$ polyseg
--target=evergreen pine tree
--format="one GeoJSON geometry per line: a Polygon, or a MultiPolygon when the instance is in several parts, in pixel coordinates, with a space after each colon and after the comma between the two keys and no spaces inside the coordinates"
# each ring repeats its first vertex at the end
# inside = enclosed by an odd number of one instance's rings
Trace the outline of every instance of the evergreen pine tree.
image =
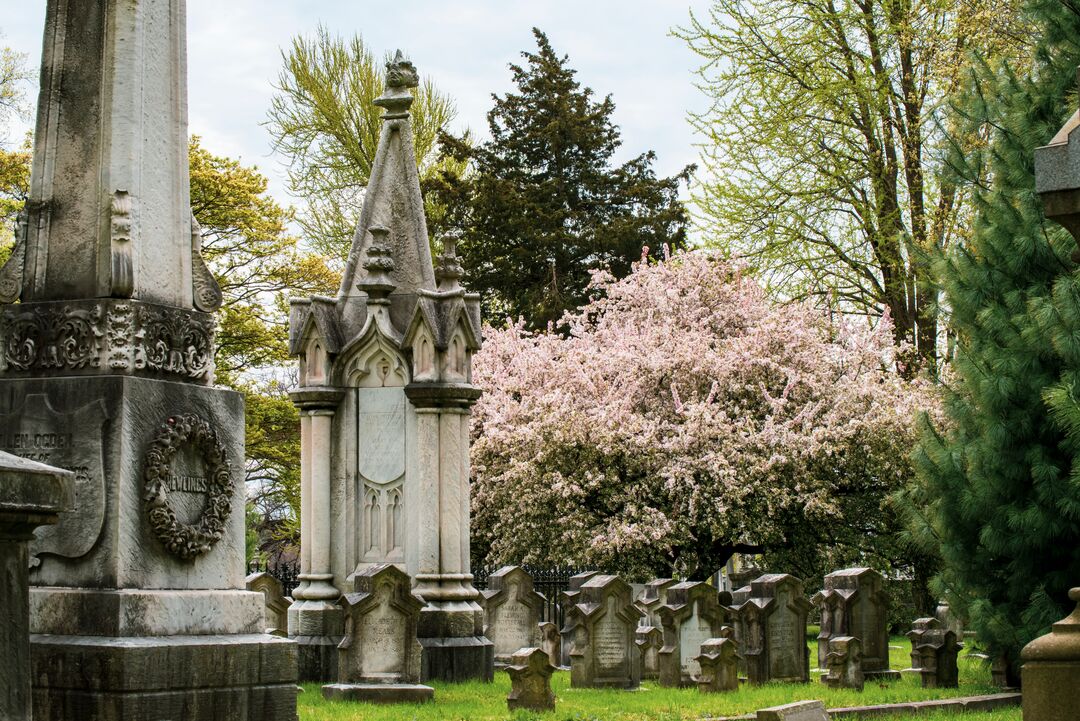
{"type": "Polygon", "coordinates": [[[1035,0],[1027,8],[1039,37],[1033,68],[1014,68],[976,63],[957,107],[965,122],[960,132],[981,132],[989,141],[981,150],[953,160],[955,169],[974,197],[975,223],[971,247],[957,248],[938,265],[957,349],[945,389],[948,421],[937,429],[927,423],[914,459],[923,483],[924,538],[932,537],[940,549],[943,567],[936,587],[965,615],[984,649],[995,658],[1003,656],[1015,681],[1020,649],[1067,613],[1067,590],[1080,582],[1080,474],[1075,465],[1080,444],[1049,419],[1045,395],[1077,429],[1072,389],[1080,371],[1080,350],[1076,347],[1080,322],[1080,298],[1075,265],[1069,258],[1076,242],[1061,228],[1043,217],[1041,201],[1034,191],[1033,150],[1048,141],[1070,113],[1067,95],[1074,89],[1076,68],[1080,60],[1080,13],[1075,3],[1035,0]]]}
{"type": "Polygon", "coordinates": [[[649,151],[616,168],[610,162],[621,142],[618,128],[612,123],[613,103],[610,95],[597,103],[575,78],[566,56],[558,57],[544,33],[534,28],[539,51],[525,54],[526,66],[510,65],[518,92],[496,97],[488,118],[491,140],[474,146],[445,134],[441,137],[444,154],[471,162],[471,172],[463,176],[447,173],[425,184],[425,195],[448,209],[444,227],[431,228],[434,238],[449,227],[461,231],[460,250],[470,289],[482,293],[487,318],[522,316],[531,327],[541,328],[584,303],[591,270],[606,268],[617,277],[626,276],[646,245],[658,257],[664,244],[674,248],[685,246],[687,215],[678,198],[679,180],[687,180],[693,166],[670,178],[657,178],[652,166],[656,155],[649,151]]]}

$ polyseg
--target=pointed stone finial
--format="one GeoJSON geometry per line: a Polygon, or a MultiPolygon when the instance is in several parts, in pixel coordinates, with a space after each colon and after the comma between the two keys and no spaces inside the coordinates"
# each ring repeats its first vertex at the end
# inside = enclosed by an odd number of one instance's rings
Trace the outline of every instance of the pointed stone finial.
{"type": "Polygon", "coordinates": [[[442,237],[443,253],[437,258],[435,272],[437,288],[440,292],[448,292],[461,290],[460,279],[464,272],[457,255],[456,248],[461,235],[458,230],[450,230],[442,237]]]}
{"type": "Polygon", "coordinates": [[[362,266],[367,272],[367,277],[358,284],[358,288],[367,293],[370,299],[377,300],[383,299],[396,288],[390,276],[395,267],[395,263],[390,251],[389,240],[390,229],[382,226],[373,226],[368,229],[372,237],[372,242],[367,251],[367,258],[362,266]]]}
{"type": "Polygon", "coordinates": [[[408,117],[408,111],[414,99],[409,89],[419,86],[419,79],[417,71],[413,63],[405,58],[401,50],[398,50],[393,59],[386,64],[386,89],[383,95],[375,100],[374,104],[387,110],[383,117],[384,121],[408,117]]]}

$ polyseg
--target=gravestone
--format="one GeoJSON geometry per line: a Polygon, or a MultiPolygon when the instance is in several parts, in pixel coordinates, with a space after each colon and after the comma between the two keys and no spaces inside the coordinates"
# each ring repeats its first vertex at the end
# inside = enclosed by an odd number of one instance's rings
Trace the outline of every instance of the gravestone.
{"type": "Polygon", "coordinates": [[[702,643],[709,639],[719,637],[725,620],[725,610],[721,607],[714,587],[704,582],[684,582],[670,586],[667,590],[667,602],[658,609],[664,632],[664,645],[659,652],[660,684],[669,687],[690,686],[695,684],[695,677],[701,672],[696,659],[700,652],[702,643]]]}
{"type": "Polygon", "coordinates": [[[644,615],[641,622],[641,626],[651,626],[662,628],[658,611],[667,599],[667,589],[676,584],[675,579],[654,579],[646,584],[636,602],[644,615]]]}
{"type": "Polygon", "coordinates": [[[956,634],[958,640],[964,640],[964,626],[962,620],[952,611],[948,602],[941,600],[935,609],[934,617],[941,623],[942,627],[952,631],[956,634]]]}
{"type": "Polygon", "coordinates": [[[567,611],[574,606],[579,595],[581,586],[599,573],[595,571],[586,571],[570,577],[567,590],[560,592],[559,597],[561,605],[564,610],[563,628],[561,629],[562,639],[562,666],[570,667],[570,652],[573,645],[574,628],[573,616],[567,611]]]}
{"type": "Polygon", "coordinates": [[[521,648],[511,655],[510,662],[506,669],[510,676],[512,688],[507,698],[507,706],[510,711],[521,709],[536,711],[553,711],[555,707],[555,696],[551,688],[550,681],[555,669],[550,663],[547,653],[539,648],[521,648]]]}
{"type": "Polygon", "coordinates": [[[821,701],[802,701],[775,707],[757,710],[756,721],[830,721],[830,717],[821,701]]]}
{"type": "Polygon", "coordinates": [[[264,627],[267,634],[278,636],[287,636],[287,613],[292,601],[284,595],[282,584],[278,579],[266,572],[259,572],[248,575],[245,582],[247,590],[263,594],[264,600],[264,627]]]}
{"type": "Polygon", "coordinates": [[[541,622],[538,626],[539,631],[542,642],[542,647],[549,656],[549,660],[553,667],[558,668],[562,662],[562,645],[561,636],[557,624],[550,622],[541,622]]]}
{"type": "Polygon", "coordinates": [[[488,587],[481,595],[481,604],[485,613],[484,635],[493,642],[496,666],[508,665],[512,655],[522,648],[541,646],[540,626],[545,600],[542,595],[534,591],[532,578],[520,566],[506,566],[489,576],[488,587]]]}
{"type": "Polygon", "coordinates": [[[636,688],[640,682],[640,655],[634,643],[641,612],[634,604],[631,587],[617,576],[597,575],[585,582],[580,588],[574,605],[566,611],[571,616],[574,632],[571,653],[571,686],[575,688],[603,687],[636,688]]]}
{"type": "Polygon", "coordinates": [[[18,223],[16,245],[0,274],[0,449],[74,472],[74,508],[31,542],[30,603],[34,714],[39,721],[69,719],[74,698],[80,719],[165,718],[175,721],[296,718],[295,644],[264,634],[262,596],[245,588],[244,404],[241,394],[213,386],[216,312],[223,296],[201,255],[202,234],[191,208],[188,158],[185,0],[47,0],[45,34],[29,199],[18,223]]]}
{"type": "Polygon", "coordinates": [[[742,653],[746,658],[747,677],[751,684],[763,684],[771,681],[798,682],[809,682],[809,656],[805,640],[808,612],[811,604],[805,599],[802,581],[788,574],[769,574],[756,579],[751,585],[751,596],[739,609],[739,619],[743,626],[742,653]]]}
{"type": "Polygon", "coordinates": [[[937,618],[924,618],[915,620],[912,631],[907,634],[912,643],[911,668],[904,670],[908,673],[916,673],[920,676],[923,688],[956,688],[958,684],[958,655],[962,645],[957,640],[956,634],[942,627],[937,618]]]}
{"type": "Polygon", "coordinates": [[[660,668],[659,653],[663,645],[663,630],[653,626],[639,626],[636,631],[635,642],[641,655],[641,672],[643,680],[656,680],[660,678],[660,668]]]}
{"type": "Polygon", "coordinates": [[[830,639],[828,653],[825,660],[827,673],[820,679],[830,688],[849,688],[861,691],[864,687],[865,678],[862,668],[861,642],[858,638],[847,636],[835,636],[830,639]]]}
{"type": "Polygon", "coordinates": [[[700,645],[700,654],[695,658],[700,670],[695,679],[700,693],[715,693],[738,690],[737,647],[733,637],[708,639],[700,645]]]}
{"type": "Polygon", "coordinates": [[[860,639],[863,656],[863,671],[867,678],[897,678],[899,673],[889,668],[888,619],[889,600],[884,590],[884,579],[877,571],[867,568],[849,568],[825,575],[823,590],[814,596],[813,602],[821,608],[820,632],[818,638],[818,666],[824,669],[830,638],[838,636],[853,636],[860,639]]]}
{"type": "Polygon", "coordinates": [[[57,523],[61,514],[74,511],[74,473],[5,453],[0,451],[0,570],[3,580],[0,584],[0,719],[7,721],[32,721],[29,619],[29,544],[34,538],[35,529],[57,523]]]}
{"type": "Polygon", "coordinates": [[[417,629],[423,601],[411,592],[411,581],[406,574],[390,563],[367,568],[354,576],[354,593],[346,594],[340,601],[344,612],[346,633],[338,648],[339,656],[338,663],[339,683],[322,686],[323,697],[332,700],[364,701],[372,703],[416,703],[430,701],[435,694],[432,688],[421,684],[421,646],[417,639],[417,629]]]}
{"type": "Polygon", "coordinates": [[[1051,632],[1030,642],[1022,649],[1023,719],[1033,721],[1068,721],[1076,718],[1078,712],[1075,691],[1080,688],[1080,587],[1070,589],[1069,599],[1077,605],[1071,615],[1052,625],[1051,632]]]}
{"type": "Polygon", "coordinates": [[[471,408],[481,393],[471,382],[471,358],[480,347],[480,297],[463,289],[455,236],[442,237],[442,254],[433,262],[415,155],[410,108],[419,79],[416,68],[399,53],[387,66],[385,92],[374,103],[384,109],[378,145],[338,295],[290,301],[289,351],[299,358],[299,387],[290,394],[301,414],[301,579],[290,614],[290,636],[302,639],[301,678],[331,677],[331,661],[323,652],[339,638],[342,630],[334,602],[355,570],[388,562],[400,565],[415,580],[415,593],[426,601],[419,624],[423,678],[452,681],[493,678],[493,645],[483,634],[484,616],[470,569],[469,431],[471,408]]]}

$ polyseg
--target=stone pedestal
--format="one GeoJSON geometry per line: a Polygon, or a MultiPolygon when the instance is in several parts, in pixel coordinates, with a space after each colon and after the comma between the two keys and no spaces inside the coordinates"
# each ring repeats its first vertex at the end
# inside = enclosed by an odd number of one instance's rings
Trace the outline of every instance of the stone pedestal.
{"type": "Polygon", "coordinates": [[[293,719],[295,715],[295,646],[264,634],[263,594],[246,591],[243,573],[243,488],[231,469],[243,468],[242,440],[232,433],[243,426],[243,400],[234,392],[135,376],[0,379],[4,446],[74,470],[75,508],[29,546],[34,563],[30,600],[35,717],[42,719],[121,719],[157,714],[175,719],[293,719]],[[94,674],[72,674],[71,668],[96,668],[94,674]],[[220,672],[223,664],[242,669],[234,674],[220,672]]]}
{"type": "Polygon", "coordinates": [[[10,721],[30,721],[32,716],[29,617],[28,543],[33,539],[34,530],[40,526],[56,523],[60,513],[74,508],[73,473],[0,452],[0,571],[4,580],[0,585],[0,718],[10,721]]]}
{"type": "Polygon", "coordinates": [[[1023,721],[1070,721],[1078,716],[1078,706],[1076,692],[1080,687],[1080,587],[1071,589],[1069,599],[1078,605],[1070,616],[1054,624],[1050,633],[1034,640],[1022,649],[1023,721]]]}

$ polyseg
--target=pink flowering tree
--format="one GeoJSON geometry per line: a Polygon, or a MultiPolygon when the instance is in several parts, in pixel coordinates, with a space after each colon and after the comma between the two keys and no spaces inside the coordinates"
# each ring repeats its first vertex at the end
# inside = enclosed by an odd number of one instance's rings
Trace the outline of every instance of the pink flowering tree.
{"type": "Polygon", "coordinates": [[[474,548],[487,562],[584,563],[637,576],[677,572],[699,578],[721,567],[733,553],[783,549],[814,524],[862,526],[867,508],[885,514],[884,498],[911,478],[908,456],[916,412],[932,405],[927,388],[896,373],[890,325],[833,320],[804,304],[778,305],[738,269],[706,253],[681,253],[661,262],[640,262],[624,280],[596,275],[597,299],[566,319],[570,334],[524,332],[522,325],[487,330],[484,349],[475,359],[474,380],[485,392],[474,413],[473,475],[474,548]]]}

